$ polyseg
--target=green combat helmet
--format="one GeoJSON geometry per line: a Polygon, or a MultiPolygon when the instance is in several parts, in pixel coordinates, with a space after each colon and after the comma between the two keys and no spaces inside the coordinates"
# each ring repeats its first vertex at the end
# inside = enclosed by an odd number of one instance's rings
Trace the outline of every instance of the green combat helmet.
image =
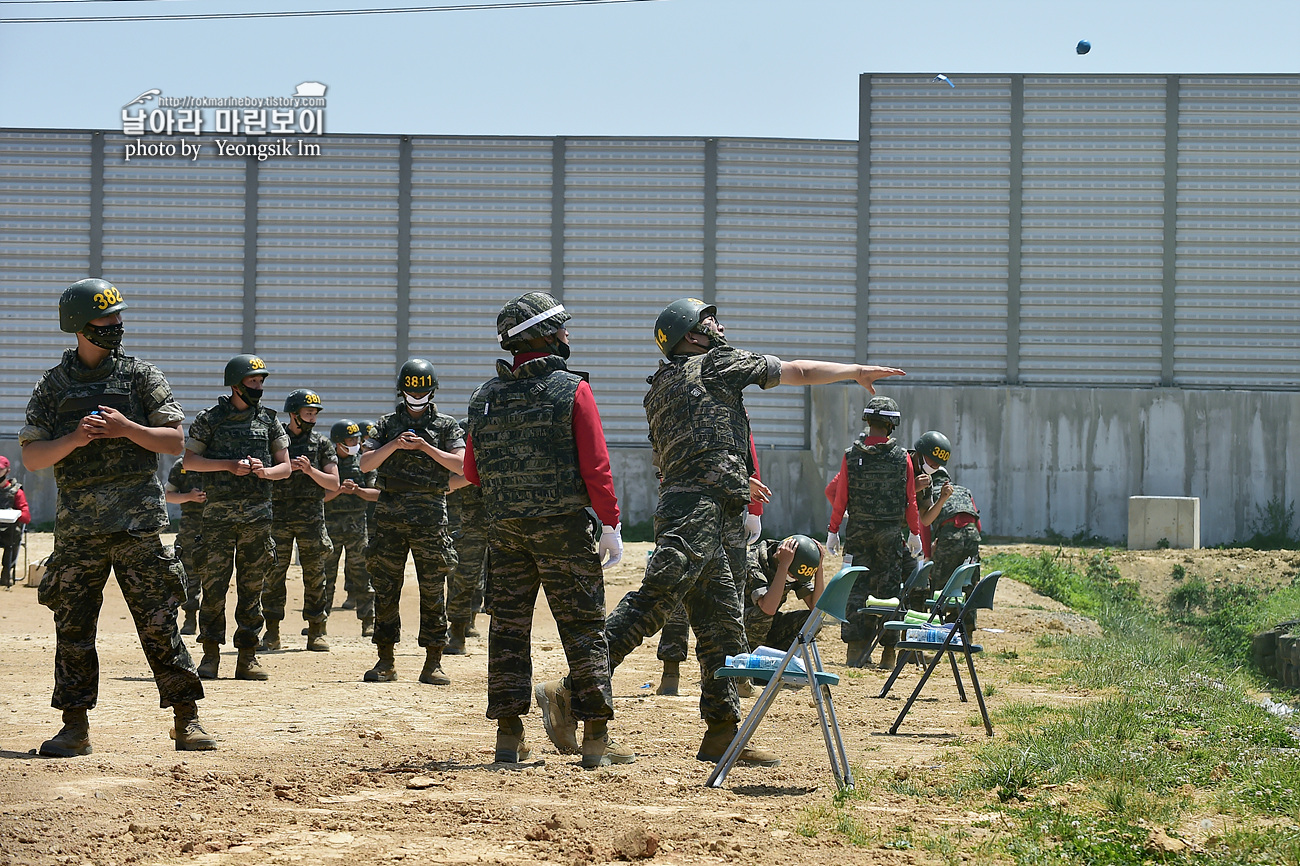
{"type": "Polygon", "coordinates": [[[405,362],[400,369],[397,379],[397,390],[417,394],[427,393],[437,389],[439,383],[433,366],[430,361],[419,358],[412,358],[405,362]]]}
{"type": "Polygon", "coordinates": [[[796,541],[796,548],[795,553],[789,568],[789,575],[803,578],[814,578],[822,560],[822,555],[820,547],[813,539],[805,535],[795,535],[790,537],[796,541]]]}
{"type": "Polygon", "coordinates": [[[266,376],[270,374],[266,364],[260,357],[250,354],[240,354],[233,357],[226,365],[224,371],[224,385],[231,387],[238,386],[244,378],[250,375],[259,375],[266,376]]]}
{"type": "Polygon", "coordinates": [[[287,395],[284,405],[284,411],[291,414],[299,412],[305,408],[313,408],[322,409],[323,405],[318,395],[314,392],[307,389],[295,389],[287,395]]]}
{"type": "Polygon", "coordinates": [[[665,357],[670,357],[671,352],[684,337],[688,333],[697,327],[702,319],[717,316],[717,308],[695,298],[683,298],[670,303],[657,317],[654,328],[654,337],[656,344],[665,357]]]}
{"type": "Polygon", "coordinates": [[[548,293],[535,291],[526,293],[506,303],[498,314],[497,321],[498,340],[504,350],[517,354],[528,349],[531,339],[551,337],[572,317],[565,310],[564,306],[548,293]]]}
{"type": "Polygon", "coordinates": [[[59,305],[60,330],[69,333],[81,333],[90,321],[106,316],[127,308],[122,295],[116,287],[102,279],[91,278],[78,281],[67,287],[60,296],[59,305]]]}
{"type": "Polygon", "coordinates": [[[937,431],[927,431],[921,435],[916,442],[914,449],[918,454],[927,457],[940,466],[944,466],[951,457],[952,447],[948,437],[937,431]]]}
{"type": "Polygon", "coordinates": [[[330,432],[330,439],[335,444],[341,444],[350,438],[362,436],[361,426],[356,422],[349,419],[342,419],[332,424],[330,432]]]}
{"type": "Polygon", "coordinates": [[[888,426],[892,431],[901,421],[901,413],[895,399],[883,396],[876,396],[871,398],[863,412],[863,420],[869,423],[874,423],[880,426],[888,426]]]}

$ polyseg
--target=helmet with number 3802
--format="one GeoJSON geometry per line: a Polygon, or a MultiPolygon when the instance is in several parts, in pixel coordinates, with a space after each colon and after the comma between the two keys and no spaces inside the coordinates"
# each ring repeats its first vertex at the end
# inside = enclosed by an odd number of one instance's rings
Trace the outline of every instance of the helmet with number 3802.
{"type": "Polygon", "coordinates": [[[59,305],[60,330],[69,333],[81,333],[92,320],[110,315],[128,307],[120,291],[110,283],[102,279],[90,278],[75,282],[67,287],[60,296],[59,305]]]}

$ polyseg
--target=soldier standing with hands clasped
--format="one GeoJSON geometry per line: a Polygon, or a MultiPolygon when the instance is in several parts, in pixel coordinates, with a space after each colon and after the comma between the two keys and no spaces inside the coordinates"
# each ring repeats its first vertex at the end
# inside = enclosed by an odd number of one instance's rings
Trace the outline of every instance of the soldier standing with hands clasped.
{"type": "Polygon", "coordinates": [[[59,300],[60,329],[76,335],[77,347],[66,351],[59,365],[45,372],[33,391],[19,438],[24,465],[31,471],[53,467],[58,492],[54,547],[38,592],[39,601],[54,610],[56,633],[55,686],[51,705],[63,711],[63,728],[39,748],[43,756],[68,757],[92,753],[87,715],[98,699],[99,664],[95,646],[98,617],[110,568],[115,573],[158,688],[161,707],[173,707],[176,750],[212,750],[217,744],[199,723],[196,704],[204,691],[176,627],[176,612],[185,592],[179,564],[163,545],[158,534],[168,523],[162,487],[156,476],[160,453],[180,454],[184,444],[183,413],[162,373],[153,365],[122,353],[122,310],[127,307],[118,288],[101,279],[85,279],[68,286],[59,300]]]}
{"type": "Polygon", "coordinates": [[[288,459],[288,437],[275,412],[261,405],[263,386],[269,371],[261,357],[241,353],[226,363],[223,379],[232,392],[211,408],[200,412],[191,426],[185,457],[187,472],[206,473],[204,488],[208,495],[204,510],[203,531],[207,555],[199,622],[199,640],[205,650],[197,672],[202,678],[217,678],[221,647],[226,637],[226,599],[233,568],[236,572],[236,628],[233,639],[238,655],[234,679],[261,681],[269,678],[255,655],[263,625],[261,597],[266,575],[273,569],[277,555],[272,530],[271,483],[288,477],[293,469],[288,459]]]}
{"type": "Polygon", "coordinates": [[[333,546],[326,562],[326,605],[332,607],[340,561],[346,551],[344,582],[346,597],[343,609],[354,609],[361,624],[362,637],[373,637],[374,617],[374,594],[367,571],[366,550],[369,540],[366,521],[368,507],[379,498],[379,491],[375,486],[375,473],[361,472],[359,457],[362,434],[361,425],[349,419],[343,419],[332,424],[330,436],[338,460],[339,488],[325,494],[325,513],[327,530],[333,546]]]}
{"type": "Polygon", "coordinates": [[[375,471],[380,492],[376,510],[376,532],[368,548],[367,566],[375,591],[375,629],[373,639],[378,651],[378,663],[363,675],[366,682],[388,682],[396,680],[394,646],[400,639],[400,599],[408,550],[414,559],[420,595],[419,645],[427,650],[419,681],[426,684],[449,685],[450,679],[440,666],[447,639],[445,581],[458,562],[448,530],[446,499],[452,474],[463,474],[464,437],[456,419],[438,412],[431,398],[439,383],[430,361],[414,357],[403,364],[396,382],[402,398],[393,412],[380,417],[375,434],[364,442],[359,465],[363,472],[375,471]]]}
{"type": "MultiPolygon", "coordinates": [[[[805,386],[853,380],[874,393],[873,383],[883,377],[903,375],[899,369],[806,360],[786,361],[729,346],[714,306],[688,297],[671,303],[657,318],[653,332],[656,344],[664,356],[644,400],[653,448],[659,458],[663,477],[655,519],[655,547],[640,588],[626,595],[605,621],[611,667],[615,667],[647,637],[660,630],[676,604],[683,599],[697,642],[697,654],[704,672],[724,667],[725,655],[738,655],[746,650],[740,595],[730,572],[726,549],[743,523],[743,512],[750,498],[749,424],[742,399],[744,387],[805,386]]],[[[717,763],[736,734],[740,715],[739,699],[732,678],[704,677],[700,707],[707,729],[696,758],[717,763]]],[[[572,683],[562,680],[537,686],[549,737],[558,745],[574,735],[575,722],[571,712],[572,683]]],[[[779,761],[771,754],[748,747],[738,761],[770,767],[779,761]]]]}

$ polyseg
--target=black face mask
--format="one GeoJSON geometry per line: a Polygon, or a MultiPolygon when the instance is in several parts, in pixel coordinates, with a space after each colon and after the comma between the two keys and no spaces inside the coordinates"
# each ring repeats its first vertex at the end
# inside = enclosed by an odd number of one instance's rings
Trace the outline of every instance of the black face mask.
{"type": "Polygon", "coordinates": [[[300,416],[295,415],[295,417],[297,424],[304,434],[310,434],[316,425],[317,422],[307,422],[300,416]]]}
{"type": "Polygon", "coordinates": [[[120,323],[115,325],[97,326],[88,323],[82,331],[83,336],[94,345],[105,350],[112,351],[119,348],[123,338],[124,332],[124,325],[120,323]]]}
{"type": "Polygon", "coordinates": [[[263,394],[263,389],[254,389],[246,387],[241,384],[238,388],[238,392],[242,399],[251,407],[255,407],[259,404],[263,394]]]}
{"type": "Polygon", "coordinates": [[[569,359],[571,351],[569,344],[557,339],[550,345],[551,353],[565,360],[569,359]]]}

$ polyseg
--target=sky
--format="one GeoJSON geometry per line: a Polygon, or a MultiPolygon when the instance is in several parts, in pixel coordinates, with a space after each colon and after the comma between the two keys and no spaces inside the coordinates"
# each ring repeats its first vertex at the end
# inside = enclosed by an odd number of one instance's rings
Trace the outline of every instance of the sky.
{"type": "Polygon", "coordinates": [[[599,5],[282,19],[143,22],[5,23],[14,18],[429,6],[449,0],[56,0],[24,3],[0,0],[0,128],[120,129],[123,104],[152,87],[169,96],[288,96],[303,81],[327,84],[326,132],[435,135],[757,136],[856,139],[859,73],[946,73],[960,86],[963,73],[1297,73],[1300,65],[1300,0],[1185,0],[1002,0],[955,2],[944,0],[655,0],[599,5]],[[1075,53],[1081,38],[1093,44],[1089,55],[1075,53]]]}

